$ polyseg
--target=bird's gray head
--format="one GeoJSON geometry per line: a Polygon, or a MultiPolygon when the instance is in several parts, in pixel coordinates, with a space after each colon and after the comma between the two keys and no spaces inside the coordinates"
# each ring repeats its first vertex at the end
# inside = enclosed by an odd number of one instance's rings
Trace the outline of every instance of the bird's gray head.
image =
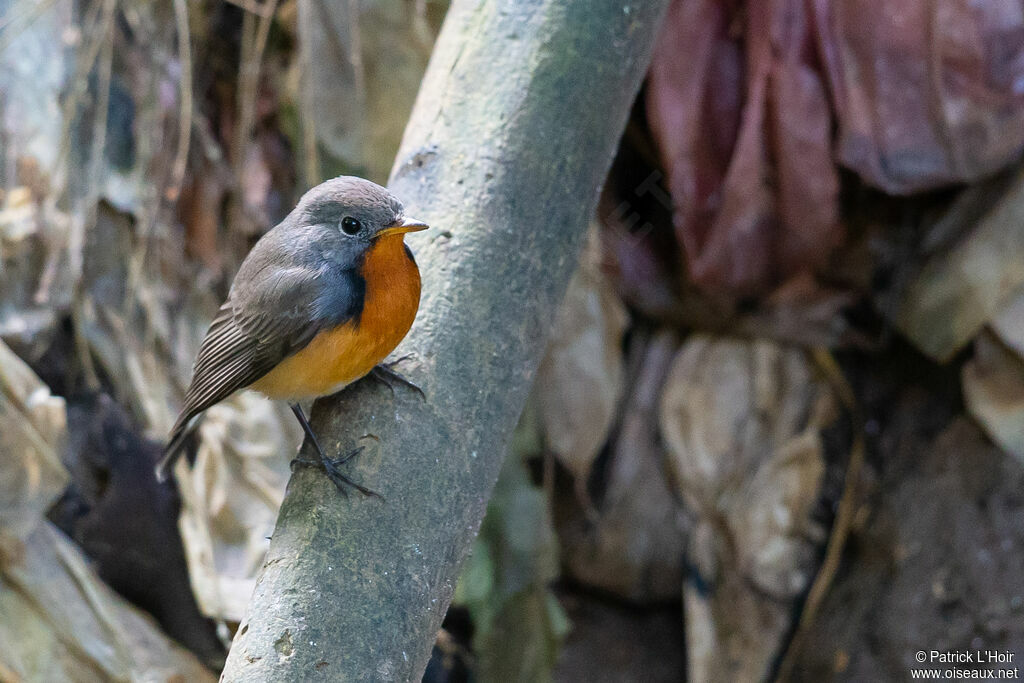
{"type": "Polygon", "coordinates": [[[405,223],[404,208],[400,201],[387,189],[367,180],[351,176],[340,176],[324,182],[307,191],[300,200],[294,212],[299,222],[307,224],[333,225],[343,234],[356,240],[368,241],[378,237],[380,233],[405,223]]]}
{"type": "Polygon", "coordinates": [[[340,176],[324,182],[306,192],[285,222],[290,228],[311,234],[320,248],[321,255],[337,262],[350,262],[366,251],[373,242],[389,235],[396,235],[426,229],[426,225],[420,221],[407,217],[400,201],[387,189],[367,180],[351,176],[340,176]]]}

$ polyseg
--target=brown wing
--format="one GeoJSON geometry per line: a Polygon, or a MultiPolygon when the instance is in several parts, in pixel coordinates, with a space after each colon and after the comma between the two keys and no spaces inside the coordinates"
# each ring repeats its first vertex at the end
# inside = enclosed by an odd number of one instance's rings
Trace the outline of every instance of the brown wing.
{"type": "Polygon", "coordinates": [[[275,267],[262,270],[246,280],[246,289],[233,292],[212,323],[203,341],[193,369],[193,375],[182,410],[170,434],[170,442],[157,468],[157,475],[161,479],[177,457],[192,420],[206,409],[267,374],[286,357],[304,348],[321,330],[358,316],[363,302],[364,282],[354,271],[314,272],[302,267],[275,267]]]}
{"type": "Polygon", "coordinates": [[[288,355],[305,346],[321,328],[315,321],[277,320],[264,315],[239,317],[228,303],[221,308],[202,343],[193,371],[193,377],[186,395],[184,406],[172,433],[197,414],[257,380],[271,370],[288,355]]]}
{"type": "Polygon", "coordinates": [[[157,477],[162,480],[179,455],[191,422],[197,415],[239,390],[251,384],[274,368],[283,358],[305,346],[319,332],[320,326],[307,318],[305,324],[297,325],[298,319],[280,318],[276,321],[266,315],[238,317],[230,301],[222,306],[204,338],[193,369],[193,374],[182,409],[171,431],[169,444],[157,468],[157,477]]]}

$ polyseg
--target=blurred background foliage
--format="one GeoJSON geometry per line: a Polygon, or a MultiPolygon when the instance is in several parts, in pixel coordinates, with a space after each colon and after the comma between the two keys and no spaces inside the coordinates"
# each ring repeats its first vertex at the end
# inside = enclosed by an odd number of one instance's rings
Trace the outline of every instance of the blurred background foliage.
{"type": "MultiPolygon", "coordinates": [[[[551,332],[536,382],[425,678],[434,681],[899,680],[919,649],[991,648],[1024,654],[1024,129],[1024,6],[1018,1],[678,0],[671,5],[652,65],[608,178],[588,243],[551,332]]],[[[350,172],[384,183],[448,3],[438,0],[172,0],[0,0],[0,680],[213,680],[254,585],[300,436],[287,411],[254,395],[239,395],[210,410],[172,484],[157,485],[150,469],[181,401],[197,346],[247,248],[287,213],[303,190],[327,177],[350,172]]]]}

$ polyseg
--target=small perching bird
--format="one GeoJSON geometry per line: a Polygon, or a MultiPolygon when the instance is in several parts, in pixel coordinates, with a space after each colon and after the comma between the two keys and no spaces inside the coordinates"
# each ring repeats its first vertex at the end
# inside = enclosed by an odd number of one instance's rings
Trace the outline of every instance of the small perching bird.
{"type": "Polygon", "coordinates": [[[426,223],[405,216],[403,205],[387,189],[361,178],[343,176],[326,181],[308,191],[287,218],[260,238],[243,261],[225,300],[202,342],[181,412],[171,432],[169,443],[155,471],[161,481],[180,455],[184,441],[201,412],[243,388],[251,388],[273,399],[286,399],[320,456],[322,466],[340,490],[346,483],[367,494],[372,492],[346,478],[337,468],[337,460],[326,457],[297,401],[332,394],[376,369],[387,377],[405,382],[403,378],[378,364],[396,347],[410,329],[419,305],[421,283],[417,265],[403,238],[406,233],[427,229],[426,223]]]}

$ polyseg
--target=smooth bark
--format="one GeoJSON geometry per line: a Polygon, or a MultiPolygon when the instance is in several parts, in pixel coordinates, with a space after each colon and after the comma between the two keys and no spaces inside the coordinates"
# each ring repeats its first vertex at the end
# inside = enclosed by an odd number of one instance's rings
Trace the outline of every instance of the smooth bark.
{"type": "Polygon", "coordinates": [[[544,347],[548,328],[574,266],[603,181],[646,68],[666,0],[612,3],[589,0],[454,1],[437,43],[392,174],[391,188],[405,201],[409,213],[430,223],[433,230],[408,238],[423,272],[423,298],[417,322],[395,356],[412,355],[395,368],[424,388],[426,400],[402,386],[387,387],[368,379],[314,405],[312,423],[326,449],[344,452],[359,444],[367,447],[347,468],[352,477],[384,495],[384,500],[339,494],[322,472],[302,468],[293,475],[248,616],[234,640],[223,681],[420,680],[464,558],[475,535],[544,347]]]}

